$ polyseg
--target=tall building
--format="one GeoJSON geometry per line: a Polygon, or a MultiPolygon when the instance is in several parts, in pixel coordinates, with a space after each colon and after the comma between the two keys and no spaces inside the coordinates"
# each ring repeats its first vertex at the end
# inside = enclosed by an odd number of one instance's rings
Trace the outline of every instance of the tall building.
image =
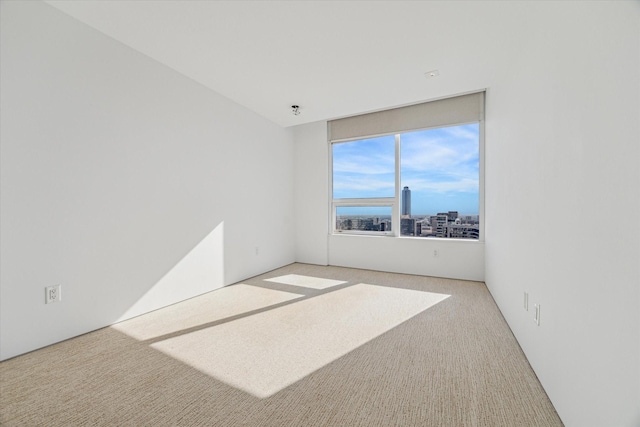
{"type": "Polygon", "coordinates": [[[405,186],[402,191],[402,209],[401,213],[403,217],[404,216],[410,217],[411,215],[411,191],[408,186],[405,186]]]}
{"type": "Polygon", "coordinates": [[[436,237],[449,237],[445,234],[447,233],[448,217],[448,213],[438,213],[437,215],[429,217],[430,219],[432,230],[432,234],[435,234],[436,237]]]}

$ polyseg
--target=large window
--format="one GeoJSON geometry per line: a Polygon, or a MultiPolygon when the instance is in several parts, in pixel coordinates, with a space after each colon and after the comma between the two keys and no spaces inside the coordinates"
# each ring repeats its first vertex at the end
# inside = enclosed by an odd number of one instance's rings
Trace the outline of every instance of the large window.
{"type": "Polygon", "coordinates": [[[484,94],[478,93],[419,105],[401,109],[391,110],[391,118],[380,115],[390,112],[373,113],[377,117],[357,116],[356,121],[348,123],[355,118],[348,118],[334,126],[330,123],[332,163],[332,229],[334,233],[345,233],[457,239],[481,239],[482,213],[481,159],[484,94]],[[392,127],[399,128],[397,132],[381,136],[369,135],[380,130],[380,122],[392,123],[394,118],[400,117],[392,127]],[[399,110],[413,118],[409,125],[404,125],[399,110]],[[437,106],[446,101],[438,118],[437,106]],[[419,118],[422,112],[428,115],[426,122],[419,118]],[[456,117],[456,107],[464,111],[456,117]],[[423,124],[423,128],[416,131],[416,124],[423,124]],[[361,132],[364,138],[352,137],[361,132]],[[457,106],[452,100],[464,102],[457,106]],[[474,110],[470,115],[466,110],[474,110]],[[348,135],[343,139],[336,137],[348,135]]]}

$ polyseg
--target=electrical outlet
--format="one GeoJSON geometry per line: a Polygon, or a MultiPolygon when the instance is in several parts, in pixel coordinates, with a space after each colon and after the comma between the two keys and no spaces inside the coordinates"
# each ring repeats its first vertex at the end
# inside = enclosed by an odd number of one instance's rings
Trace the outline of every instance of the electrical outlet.
{"type": "Polygon", "coordinates": [[[524,308],[527,312],[528,310],[528,301],[529,297],[527,292],[524,292],[524,308]]]}
{"type": "Polygon", "coordinates": [[[50,286],[45,288],[45,303],[48,304],[57,302],[61,301],[61,285],[53,285],[55,286],[50,286]]]}
{"type": "Polygon", "coordinates": [[[540,304],[534,304],[534,320],[539,327],[540,324],[540,308],[541,308],[540,304]]]}
{"type": "Polygon", "coordinates": [[[439,256],[439,252],[436,248],[433,252],[433,257],[437,257],[439,256]]]}
{"type": "Polygon", "coordinates": [[[259,255],[260,250],[259,246],[255,246],[255,255],[259,255]]]}

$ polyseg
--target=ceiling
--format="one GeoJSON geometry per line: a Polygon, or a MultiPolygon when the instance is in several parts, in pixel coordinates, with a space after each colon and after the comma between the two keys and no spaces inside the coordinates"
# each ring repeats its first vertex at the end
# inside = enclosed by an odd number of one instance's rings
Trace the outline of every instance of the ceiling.
{"type": "Polygon", "coordinates": [[[73,17],[284,127],[383,109],[478,90],[489,86],[500,69],[499,63],[518,53],[514,40],[523,35],[523,10],[529,2],[457,1],[216,1],[194,0],[106,1],[50,0],[45,2],[73,17]],[[300,105],[301,114],[294,117],[290,107],[294,104],[300,105]],[[424,72],[439,69],[439,76],[428,79],[424,72]]]}

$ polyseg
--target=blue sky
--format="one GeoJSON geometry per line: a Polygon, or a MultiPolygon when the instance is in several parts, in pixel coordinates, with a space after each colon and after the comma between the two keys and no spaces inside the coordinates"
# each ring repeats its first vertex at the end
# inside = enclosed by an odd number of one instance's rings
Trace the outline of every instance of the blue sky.
{"type": "MultiPolygon", "coordinates": [[[[432,214],[443,211],[456,210],[461,214],[478,214],[479,194],[479,124],[466,125],[419,131],[402,134],[401,141],[401,187],[408,186],[412,193],[412,214],[432,214]]],[[[393,135],[333,145],[333,172],[334,198],[394,197],[395,152],[393,135]]]]}

